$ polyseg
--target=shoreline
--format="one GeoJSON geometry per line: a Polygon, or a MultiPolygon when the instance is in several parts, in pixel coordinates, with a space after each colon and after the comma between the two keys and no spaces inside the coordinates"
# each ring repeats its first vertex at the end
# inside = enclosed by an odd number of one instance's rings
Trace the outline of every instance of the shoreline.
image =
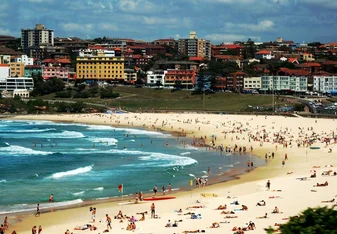
{"type": "MultiPolygon", "coordinates": [[[[81,199],[83,202],[67,205],[63,205],[52,207],[43,208],[43,204],[51,204],[47,202],[45,203],[40,203],[40,207],[41,213],[47,213],[82,207],[86,207],[97,204],[103,203],[114,203],[118,204],[119,202],[128,200],[129,202],[134,199],[134,194],[124,194],[122,199],[122,196],[117,196],[98,198],[94,198],[86,200],[81,199]]],[[[244,167],[233,168],[228,171],[223,172],[219,175],[208,178],[207,187],[209,186],[216,185],[221,183],[225,183],[232,180],[239,180],[242,175],[246,174],[251,172],[259,167],[263,167],[267,165],[265,164],[260,166],[252,168],[248,170],[244,167]]],[[[160,132],[165,134],[169,134],[174,137],[184,137],[188,139],[188,140],[192,140],[191,136],[186,136],[188,134],[177,131],[170,131],[166,129],[157,128],[152,130],[147,129],[143,127],[137,126],[133,126],[132,129],[136,129],[150,131],[160,132]]],[[[18,216],[23,217],[31,215],[35,213],[35,209],[31,210],[9,212],[0,214],[0,220],[6,216],[18,216]]],[[[199,189],[193,182],[193,186],[188,186],[188,185],[181,187],[172,190],[171,195],[179,195],[179,193],[190,192],[199,189]]],[[[69,120],[52,120],[52,122],[58,123],[81,124],[85,123],[69,120]]],[[[216,152],[221,153],[213,150],[209,150],[210,145],[206,145],[204,146],[192,146],[194,147],[205,150],[205,153],[211,152],[215,153],[216,152]]],[[[262,158],[258,156],[250,153],[236,153],[238,157],[239,156],[251,156],[251,158],[262,158]]],[[[143,194],[144,198],[148,197],[152,197],[152,192],[149,191],[143,194]]],[[[131,128],[130,126],[126,125],[113,126],[121,129],[125,128],[131,128]]],[[[6,120],[15,120],[15,116],[10,118],[3,118],[6,120]]],[[[24,119],[19,116],[21,121],[28,121],[32,119],[24,119]]],[[[69,202],[75,200],[66,200],[64,201],[58,201],[61,202],[69,202]]],[[[103,125],[101,124],[89,123],[92,125],[103,125]]],[[[156,195],[159,197],[164,195],[156,195]]],[[[36,205],[34,204],[28,204],[31,205],[36,205]]],[[[234,155],[235,153],[230,153],[234,155]]]]}
{"type": "MultiPolygon", "coordinates": [[[[234,190],[236,196],[248,196],[252,191],[252,184],[264,180],[273,178],[276,180],[287,177],[285,172],[296,171],[296,176],[300,176],[306,172],[313,166],[308,161],[309,156],[311,163],[322,163],[315,153],[319,153],[330,156],[323,147],[318,151],[311,151],[307,148],[283,148],[279,146],[275,160],[270,161],[264,166],[259,167],[248,173],[241,174],[230,180],[209,185],[204,188],[195,188],[191,190],[184,191],[180,190],[175,194],[179,200],[186,200],[189,195],[196,192],[201,193],[219,191],[220,196],[227,196],[224,194],[233,194],[234,190]],[[284,168],[280,166],[283,155],[286,151],[290,156],[290,160],[296,153],[299,157],[284,168]],[[304,150],[307,151],[304,158],[304,150]]],[[[119,127],[142,128],[146,130],[157,131],[162,129],[167,132],[175,131],[179,134],[184,134],[188,137],[210,136],[213,131],[220,135],[221,131],[217,130],[221,124],[216,120],[213,121],[213,126],[209,126],[211,123],[204,121],[201,126],[203,130],[197,130],[196,126],[192,126],[185,123],[181,123],[179,119],[177,120],[175,116],[191,117],[175,113],[163,114],[156,114],[156,117],[164,119],[169,117],[172,122],[175,121],[174,127],[166,126],[152,126],[147,123],[145,118],[153,118],[151,115],[135,113],[127,113],[114,116],[116,123],[108,123],[103,119],[90,120],[90,116],[97,116],[102,118],[105,114],[94,115],[71,115],[39,116],[25,116],[10,118],[11,119],[43,120],[63,122],[96,124],[99,125],[107,125],[115,127],[119,127]],[[127,124],[129,118],[137,119],[141,117],[143,122],[135,124],[127,124]],[[70,121],[63,121],[69,118],[74,118],[70,121]],[[127,119],[122,122],[123,117],[127,119]],[[81,121],[75,118],[81,118],[81,121]]],[[[263,159],[265,154],[271,151],[275,151],[275,144],[268,142],[264,142],[262,147],[259,147],[259,142],[251,142],[246,139],[236,139],[243,135],[236,132],[231,133],[229,132],[224,134],[229,136],[222,139],[218,138],[216,144],[231,145],[235,144],[248,146],[250,144],[254,145],[253,155],[263,159]]],[[[274,129],[274,122],[266,123],[267,118],[252,116],[243,116],[242,119],[250,118],[263,124],[256,129],[263,128],[274,129]]],[[[23,220],[17,223],[14,227],[21,231],[26,230],[26,225],[32,217],[23,215],[25,217],[17,217],[23,220]]],[[[83,210],[91,205],[85,205],[78,208],[72,208],[46,214],[47,217],[51,217],[55,214],[60,212],[73,213],[74,210],[83,210]]],[[[102,210],[104,206],[118,208],[117,201],[112,201],[103,202],[101,200],[97,203],[102,210]]],[[[242,118],[239,116],[222,115],[219,117],[226,117],[235,122],[237,118],[242,118]]],[[[268,116],[268,122],[270,118],[287,121],[287,117],[278,117],[274,118],[268,116]]],[[[216,119],[219,115],[215,117],[211,115],[195,115],[207,118],[212,118],[216,119]]],[[[52,222],[46,222],[46,228],[53,228],[52,222]]],[[[316,120],[310,119],[312,122],[316,120]]]]}

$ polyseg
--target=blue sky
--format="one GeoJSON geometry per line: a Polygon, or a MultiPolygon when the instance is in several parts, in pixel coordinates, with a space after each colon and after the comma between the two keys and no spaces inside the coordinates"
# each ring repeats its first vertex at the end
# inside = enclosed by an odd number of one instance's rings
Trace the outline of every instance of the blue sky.
{"type": "Polygon", "coordinates": [[[65,37],[76,36],[84,39],[107,36],[149,40],[164,38],[183,38],[188,37],[190,31],[196,31],[199,38],[209,39],[212,43],[231,42],[238,40],[245,41],[250,38],[256,41],[273,41],[279,36],[286,40],[293,40],[297,42],[308,42],[317,41],[326,42],[337,41],[337,0],[1,0],[0,9],[0,34],[20,37],[20,28],[34,28],[36,23],[41,23],[50,29],[55,29],[55,37],[65,37]]]}

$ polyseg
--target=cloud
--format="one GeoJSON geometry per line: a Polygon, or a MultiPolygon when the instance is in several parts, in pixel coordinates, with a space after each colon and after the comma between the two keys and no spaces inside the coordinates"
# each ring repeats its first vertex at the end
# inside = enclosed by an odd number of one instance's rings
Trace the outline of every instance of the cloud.
{"type": "Polygon", "coordinates": [[[61,24],[61,26],[65,31],[72,32],[79,32],[90,33],[93,27],[93,24],[85,24],[69,23],[63,23],[65,24],[61,24]]]}
{"type": "Polygon", "coordinates": [[[275,26],[274,22],[270,20],[265,20],[255,24],[240,24],[226,23],[225,26],[227,30],[235,30],[237,29],[241,31],[243,30],[247,30],[259,32],[271,31],[274,30],[274,26],[275,26]]]}
{"type": "Polygon", "coordinates": [[[312,6],[320,8],[324,8],[332,10],[333,9],[337,9],[337,1],[335,0],[297,0],[302,3],[300,4],[312,6]]]}
{"type": "Polygon", "coordinates": [[[154,17],[150,17],[144,16],[143,19],[145,24],[153,25],[158,24],[164,25],[167,24],[174,24],[178,23],[178,19],[176,18],[170,18],[154,17]]]}
{"type": "Polygon", "coordinates": [[[220,34],[214,33],[216,34],[209,34],[205,36],[205,38],[210,40],[210,41],[219,43],[224,42],[245,41],[247,41],[249,37],[250,38],[253,40],[259,41],[262,39],[258,36],[251,36],[236,34],[220,34]]]}
{"type": "Polygon", "coordinates": [[[119,29],[117,25],[116,24],[108,23],[101,23],[103,24],[99,24],[99,29],[105,30],[118,31],[119,29]]]}
{"type": "Polygon", "coordinates": [[[120,0],[118,4],[119,9],[125,12],[133,13],[137,12],[138,13],[145,13],[154,12],[159,10],[159,5],[156,5],[152,3],[154,1],[146,0],[120,0]]]}
{"type": "Polygon", "coordinates": [[[0,35],[12,35],[12,32],[10,30],[6,29],[0,27],[0,35]]]}

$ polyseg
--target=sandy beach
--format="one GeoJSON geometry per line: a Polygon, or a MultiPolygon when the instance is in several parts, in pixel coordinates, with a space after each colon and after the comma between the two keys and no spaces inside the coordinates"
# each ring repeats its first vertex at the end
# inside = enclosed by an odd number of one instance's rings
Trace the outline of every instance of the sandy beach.
{"type": "Polygon", "coordinates": [[[234,233],[233,227],[244,228],[251,222],[255,223],[256,229],[248,232],[265,233],[264,228],[271,226],[277,229],[275,225],[287,222],[287,218],[298,214],[308,207],[327,206],[332,207],[336,202],[321,202],[333,200],[336,196],[337,176],[333,176],[337,169],[336,120],[293,117],[240,115],[214,115],[190,113],[179,114],[175,113],[158,114],[154,113],[127,113],[123,114],[36,115],[29,115],[13,117],[18,120],[46,120],[105,125],[119,127],[142,128],[155,131],[166,131],[178,133],[193,138],[206,137],[206,142],[211,145],[213,136],[215,148],[221,147],[233,151],[237,145],[235,154],[240,155],[239,150],[246,147],[246,151],[258,156],[267,160],[266,166],[254,169],[234,180],[188,191],[175,193],[176,199],[161,201],[155,201],[156,213],[159,218],[151,219],[150,212],[151,202],[129,203],[125,201],[123,205],[117,202],[100,203],[93,205],[97,208],[96,222],[92,223],[89,206],[49,212],[42,211],[40,217],[35,217],[34,213],[27,215],[21,215],[13,214],[9,215],[9,229],[5,232],[10,234],[14,230],[19,234],[31,233],[32,227],[41,225],[43,229],[42,233],[55,234],[64,233],[69,229],[70,233],[103,233],[107,228],[106,213],[112,218],[110,233],[178,233],[189,231],[212,233],[234,233]],[[129,220],[114,219],[120,209],[125,215],[132,216],[139,220],[142,216],[136,213],[146,212],[144,221],[136,221],[136,230],[130,231],[126,230],[129,220]],[[95,225],[98,230],[73,230],[77,226],[82,226],[86,224],[95,225]],[[177,222],[177,227],[165,227],[169,219],[171,223],[177,222]],[[217,210],[220,204],[228,207],[223,210],[217,210]],[[266,201],[264,206],[257,206],[258,201],[262,204],[262,200],[266,201]],[[191,213],[196,213],[196,219],[191,219],[191,213]],[[242,205],[247,206],[248,210],[240,210],[242,205]],[[213,223],[218,223],[219,227],[211,228],[213,223]],[[280,213],[272,213],[276,206],[280,213]],[[265,186],[270,179],[270,190],[265,186]],[[315,186],[327,182],[327,186],[315,186]],[[317,177],[310,178],[315,172],[317,177]],[[234,202],[238,201],[238,205],[230,204],[234,202]],[[267,214],[267,218],[260,218],[267,214]]]}

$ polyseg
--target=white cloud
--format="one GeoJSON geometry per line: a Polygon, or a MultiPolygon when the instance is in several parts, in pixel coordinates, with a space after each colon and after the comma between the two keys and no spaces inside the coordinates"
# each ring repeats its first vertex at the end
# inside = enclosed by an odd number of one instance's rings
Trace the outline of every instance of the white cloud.
{"type": "Polygon", "coordinates": [[[231,30],[235,29],[255,31],[261,32],[266,31],[270,31],[274,30],[274,26],[275,26],[274,22],[270,20],[265,20],[255,24],[240,24],[226,23],[225,26],[227,30],[231,30]]]}
{"type": "Polygon", "coordinates": [[[260,37],[254,36],[249,36],[237,34],[209,34],[204,37],[207,39],[208,39],[213,42],[226,42],[243,41],[247,41],[249,37],[250,38],[253,40],[260,41],[261,39],[260,37]]]}
{"type": "Polygon", "coordinates": [[[170,18],[154,17],[148,17],[144,16],[143,19],[145,24],[153,25],[157,24],[161,24],[161,25],[165,24],[166,25],[175,24],[179,21],[175,18],[170,18]]]}
{"type": "Polygon", "coordinates": [[[316,6],[317,7],[330,9],[333,8],[337,9],[337,1],[335,0],[298,0],[301,4],[310,5],[316,6]]]}
{"type": "Polygon", "coordinates": [[[91,31],[93,27],[93,24],[84,24],[68,23],[64,23],[66,24],[61,24],[61,27],[66,31],[72,32],[72,31],[76,33],[77,32],[87,33],[91,31]]]}
{"type": "Polygon", "coordinates": [[[118,31],[119,29],[117,25],[110,23],[101,23],[103,24],[99,24],[99,29],[106,30],[114,31],[118,31]]]}
{"type": "Polygon", "coordinates": [[[50,3],[55,1],[53,0],[28,0],[28,2],[35,3],[50,3]]]}
{"type": "Polygon", "coordinates": [[[122,0],[118,3],[118,7],[123,11],[128,12],[137,12],[141,13],[150,12],[158,12],[159,8],[159,6],[157,6],[150,1],[148,0],[122,0]]]}

